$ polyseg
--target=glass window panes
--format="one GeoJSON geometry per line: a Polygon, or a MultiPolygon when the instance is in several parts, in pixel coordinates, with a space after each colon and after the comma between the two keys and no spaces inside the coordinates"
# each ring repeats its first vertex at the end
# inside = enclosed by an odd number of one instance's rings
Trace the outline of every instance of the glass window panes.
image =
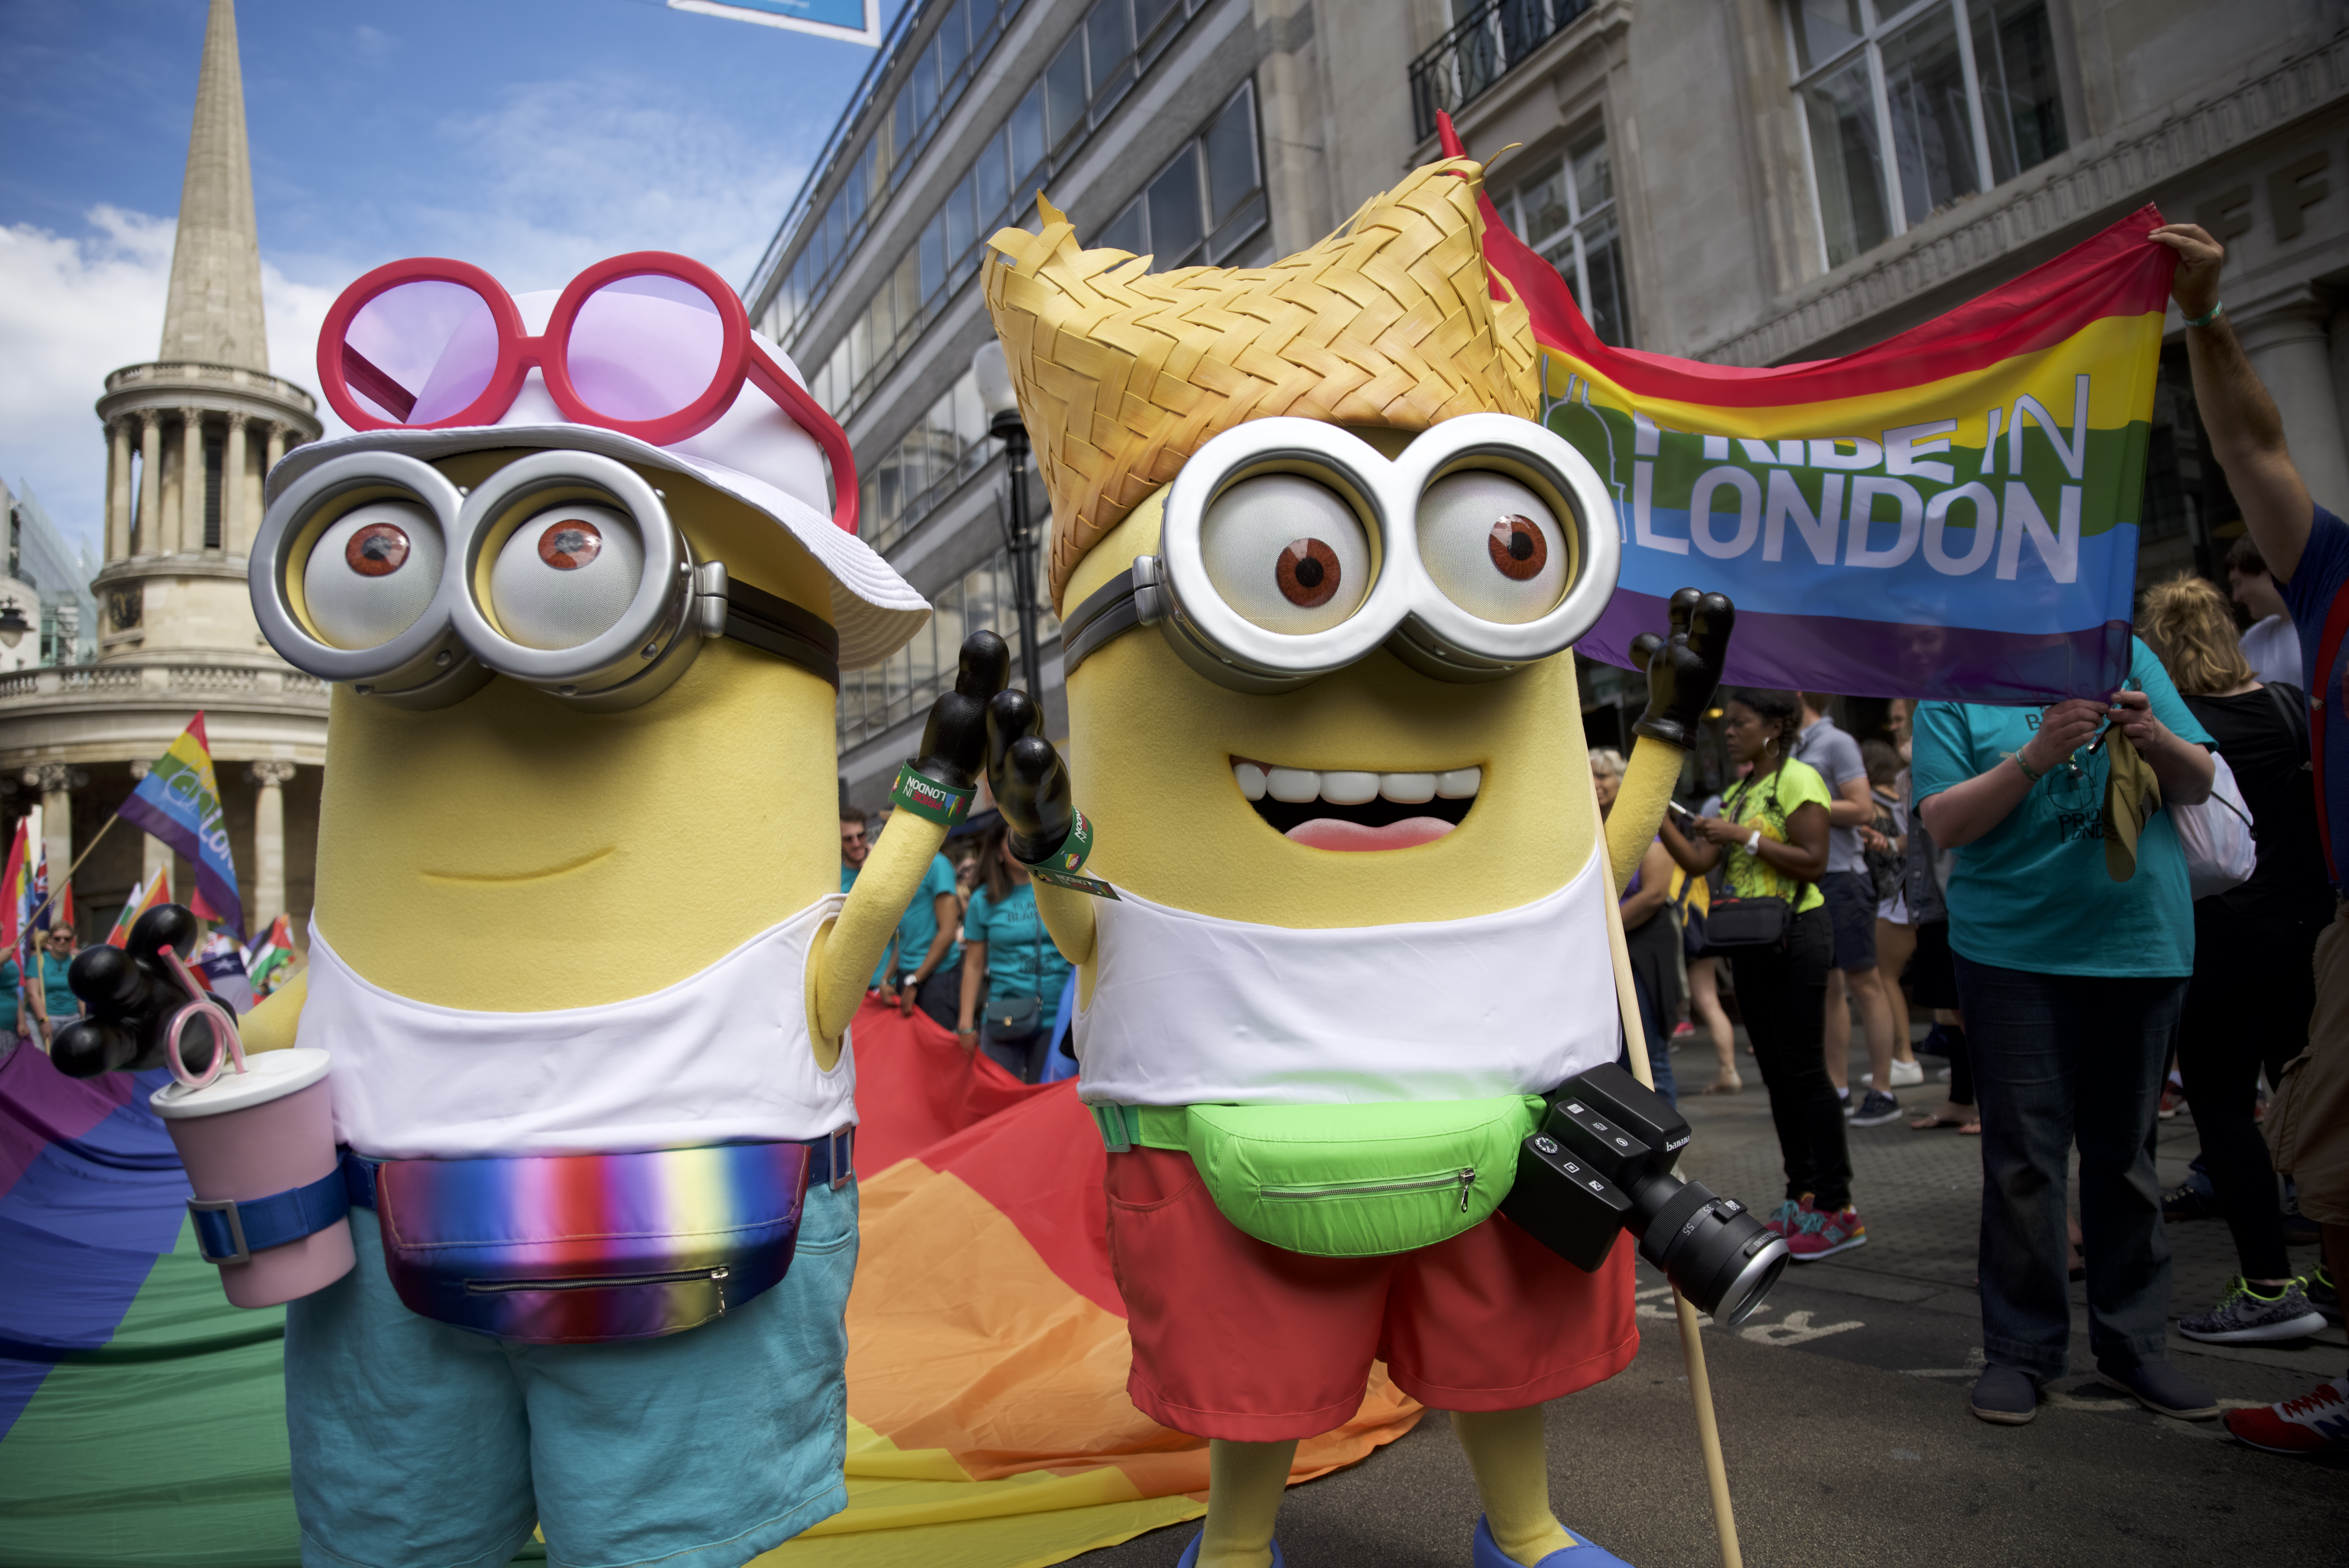
{"type": "Polygon", "coordinates": [[[2040,163],[2069,145],[2054,71],[2047,0],[1927,0],[1912,5],[1868,0],[1784,0],[1819,211],[1822,246],[1828,266],[1838,266],[1960,201],[2040,163]]]}
{"type": "Polygon", "coordinates": [[[1567,171],[1564,163],[1552,163],[1534,179],[1519,188],[1516,205],[1519,213],[1516,226],[1522,239],[1539,248],[1572,223],[1572,211],[1568,194],[1567,171]]]}
{"type": "Polygon", "coordinates": [[[1977,3],[1971,6],[1975,68],[1980,81],[1994,180],[2002,181],[2067,149],[2068,138],[2056,79],[2051,29],[2044,0],[2008,0],[1995,6],[1977,3]]]}
{"type": "Polygon", "coordinates": [[[1000,133],[985,147],[974,166],[973,179],[978,224],[983,229],[991,229],[999,220],[1009,201],[1010,193],[1008,136],[1000,133]]]}
{"type": "Polygon", "coordinates": [[[1626,278],[1607,139],[1601,129],[1572,140],[1565,159],[1537,167],[1536,172],[1498,204],[1514,230],[1557,269],[1594,332],[1605,342],[1620,347],[1630,345],[1630,315],[1626,278]]]}
{"type": "Polygon", "coordinates": [[[1197,142],[1187,144],[1150,185],[1146,197],[1149,217],[1149,241],[1160,269],[1185,264],[1205,235],[1197,142]]]}
{"type": "Polygon", "coordinates": [[[1885,204],[1882,150],[1865,57],[1802,88],[1827,263],[1832,268],[1886,241],[1892,232],[1885,204]]]}
{"type": "Polygon", "coordinates": [[[1008,142],[1014,192],[1018,204],[1024,207],[1030,192],[1024,189],[1043,162],[1047,150],[1043,110],[1044,88],[1040,82],[1016,108],[1009,122],[1008,142]]]}
{"type": "Polygon", "coordinates": [[[963,0],[948,12],[936,35],[936,46],[939,78],[942,85],[954,81],[965,62],[969,45],[969,0],[963,0]]]}
{"type": "Polygon", "coordinates": [[[1133,0],[1133,26],[1137,41],[1145,46],[1152,42],[1162,26],[1181,15],[1184,10],[1184,0],[1133,0]]]}
{"type": "Polygon", "coordinates": [[[1100,0],[1086,17],[1083,26],[1089,58],[1089,85],[1096,119],[1121,97],[1131,80],[1131,57],[1133,47],[1132,0],[1100,0]]]}
{"type": "Polygon", "coordinates": [[[1584,212],[1593,211],[1613,199],[1610,160],[1606,139],[1601,135],[1587,139],[1573,149],[1569,158],[1575,187],[1578,211],[1584,212]]]}
{"type": "Polygon", "coordinates": [[[1044,78],[1047,123],[1051,144],[1056,149],[1086,126],[1087,94],[1083,34],[1073,33],[1047,69],[1044,78]]]}
{"type": "Polygon", "coordinates": [[[1208,227],[1221,226],[1260,185],[1252,86],[1243,88],[1219,114],[1204,139],[1208,188],[1208,227]]]}
{"type": "Polygon", "coordinates": [[[1094,246],[1141,254],[1149,249],[1146,223],[1146,201],[1138,196],[1095,238],[1094,246]]]}
{"type": "Polygon", "coordinates": [[[972,209],[972,181],[967,177],[949,195],[943,208],[945,222],[945,249],[949,269],[949,280],[971,244],[975,234],[975,220],[972,209]]]}

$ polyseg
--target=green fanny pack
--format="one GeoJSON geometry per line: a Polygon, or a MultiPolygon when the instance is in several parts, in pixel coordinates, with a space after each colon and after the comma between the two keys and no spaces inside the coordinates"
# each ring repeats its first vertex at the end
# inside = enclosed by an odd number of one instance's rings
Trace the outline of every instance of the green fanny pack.
{"type": "Polygon", "coordinates": [[[1515,1181],[1520,1142],[1536,1129],[1545,1103],[1539,1096],[1509,1096],[1475,1100],[1338,1105],[1143,1107],[1092,1106],[1097,1124],[1112,1153],[1141,1145],[1189,1153],[1220,1212],[1244,1233],[1285,1250],[1318,1256],[1359,1257],[1413,1251],[1463,1233],[1494,1213],[1515,1181]]]}

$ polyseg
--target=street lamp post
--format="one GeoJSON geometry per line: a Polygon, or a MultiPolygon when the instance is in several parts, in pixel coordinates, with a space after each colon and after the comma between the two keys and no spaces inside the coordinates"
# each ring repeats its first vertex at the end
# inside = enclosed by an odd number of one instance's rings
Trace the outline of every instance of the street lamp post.
{"type": "Polygon", "coordinates": [[[990,339],[973,355],[972,369],[991,436],[1003,443],[1009,478],[1010,518],[1005,535],[1012,569],[1014,602],[1019,634],[1019,656],[1023,686],[1031,700],[1041,706],[1036,568],[1030,529],[1026,472],[1030,444],[1000,342],[990,339]]]}

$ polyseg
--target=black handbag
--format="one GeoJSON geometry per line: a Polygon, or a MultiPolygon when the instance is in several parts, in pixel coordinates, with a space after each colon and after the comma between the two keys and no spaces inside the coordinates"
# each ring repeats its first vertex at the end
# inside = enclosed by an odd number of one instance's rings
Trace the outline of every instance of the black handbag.
{"type": "MultiPolygon", "coordinates": [[[[1042,998],[1031,996],[989,1003],[984,1015],[988,1034],[997,1042],[1008,1045],[1028,1040],[1043,1029],[1042,998]]],[[[1039,908],[1036,918],[1035,960],[1031,968],[1040,980],[1040,958],[1042,923],[1039,908]]]]}
{"type": "Polygon", "coordinates": [[[1792,905],[1787,899],[1770,896],[1754,897],[1717,897],[1710,903],[1703,930],[1704,950],[1708,955],[1728,954],[1784,946],[1792,923],[1792,905]]]}

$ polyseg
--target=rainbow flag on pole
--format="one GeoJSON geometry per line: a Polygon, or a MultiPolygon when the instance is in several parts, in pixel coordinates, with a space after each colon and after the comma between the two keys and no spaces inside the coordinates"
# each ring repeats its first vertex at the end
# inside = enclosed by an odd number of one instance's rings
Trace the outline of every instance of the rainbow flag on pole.
{"type": "MultiPolygon", "coordinates": [[[[1485,198],[1485,256],[1499,283],[1526,304],[1543,357],[1542,421],[1588,458],[1616,500],[1623,552],[1618,593],[1580,651],[1628,668],[1632,637],[1665,625],[1665,599],[1683,584],[1728,593],[1739,610],[1726,672],[1730,684],[2019,705],[2112,692],[2127,675],[2141,497],[2161,335],[2176,255],[2145,237],[2164,220],[2148,205],[2054,260],[1939,318],[1841,358],[1758,368],[1724,366],[1606,346],[1594,335],[1557,270],[1510,232],[1485,198]]],[[[1446,155],[1462,153],[1447,119],[1441,129],[1446,155]]]]}
{"type": "Polygon", "coordinates": [[[125,948],[130,930],[139,917],[148,910],[165,901],[168,895],[168,873],[160,868],[148,882],[134,890],[106,940],[106,944],[118,948],[125,948]]]}
{"type": "Polygon", "coordinates": [[[241,896],[202,711],[156,763],[120,810],[120,816],[171,846],[194,864],[197,884],[189,905],[198,916],[222,923],[241,940],[244,934],[241,896]]]}

